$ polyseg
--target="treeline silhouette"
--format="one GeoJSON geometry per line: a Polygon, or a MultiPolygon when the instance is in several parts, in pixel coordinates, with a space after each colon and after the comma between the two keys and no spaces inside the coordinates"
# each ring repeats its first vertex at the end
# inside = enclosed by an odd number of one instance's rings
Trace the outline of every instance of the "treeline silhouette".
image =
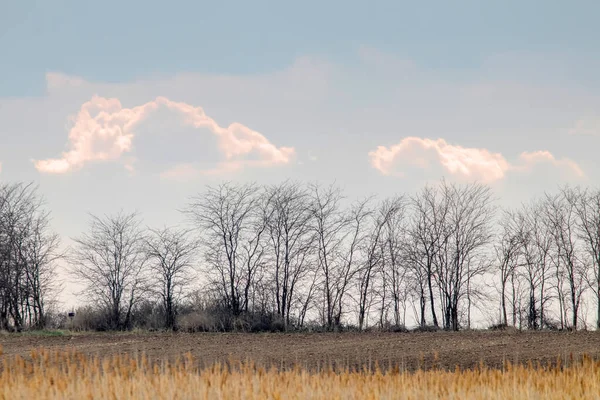
{"type": "Polygon", "coordinates": [[[188,222],[185,227],[145,228],[139,214],[123,212],[104,216],[90,215],[88,229],[73,240],[73,245],[64,251],[50,224],[50,216],[35,186],[22,183],[0,184],[0,330],[17,330],[59,327],[84,330],[179,329],[190,331],[256,331],[310,329],[326,330],[363,329],[405,330],[410,321],[421,330],[472,328],[474,312],[482,315],[494,328],[575,329],[588,326],[581,309],[588,299],[597,306],[596,327],[600,324],[600,190],[566,186],[512,210],[499,208],[490,187],[480,183],[458,184],[441,181],[411,194],[381,199],[370,197],[350,202],[336,185],[325,186],[288,181],[275,185],[222,183],[191,198],[181,211],[188,222]],[[78,298],[82,304],[69,319],[55,300],[62,288],[57,278],[58,268],[65,268],[83,288],[78,298]]]}

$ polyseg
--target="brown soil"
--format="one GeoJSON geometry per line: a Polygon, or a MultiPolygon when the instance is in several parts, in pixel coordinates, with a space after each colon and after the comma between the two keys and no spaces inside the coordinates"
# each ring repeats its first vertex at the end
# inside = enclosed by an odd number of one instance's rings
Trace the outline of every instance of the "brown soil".
{"type": "Polygon", "coordinates": [[[296,364],[312,368],[328,366],[355,367],[374,366],[376,361],[382,368],[397,366],[402,369],[429,368],[436,365],[443,368],[473,368],[481,362],[490,367],[500,367],[505,360],[515,362],[539,361],[544,364],[555,361],[560,357],[567,362],[573,357],[578,358],[584,354],[600,359],[600,332],[560,332],[475,331],[471,332],[375,333],[300,333],[278,334],[224,334],[208,333],[188,334],[182,333],[170,334],[166,333],[78,334],[54,337],[44,336],[3,334],[0,338],[3,354],[0,358],[18,354],[26,358],[32,349],[43,347],[52,350],[73,349],[87,354],[103,356],[122,353],[137,354],[144,352],[151,360],[173,360],[189,351],[203,365],[230,360],[250,360],[260,365],[290,366],[296,364]],[[436,352],[439,361],[435,363],[436,352]]]}

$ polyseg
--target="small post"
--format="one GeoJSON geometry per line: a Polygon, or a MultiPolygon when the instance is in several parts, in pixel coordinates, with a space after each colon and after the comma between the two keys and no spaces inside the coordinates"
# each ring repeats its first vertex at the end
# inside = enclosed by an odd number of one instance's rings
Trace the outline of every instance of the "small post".
{"type": "Polygon", "coordinates": [[[73,330],[73,320],[75,316],[75,314],[74,310],[70,312],[69,311],[68,315],[70,322],[70,330],[73,330]]]}

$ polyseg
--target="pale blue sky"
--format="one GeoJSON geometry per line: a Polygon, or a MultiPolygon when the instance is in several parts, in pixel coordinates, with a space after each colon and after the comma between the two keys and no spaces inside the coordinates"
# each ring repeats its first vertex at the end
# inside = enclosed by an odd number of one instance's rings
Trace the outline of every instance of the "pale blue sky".
{"type": "Polygon", "coordinates": [[[316,54],[341,62],[351,62],[357,46],[365,46],[401,55],[414,61],[421,67],[439,69],[460,76],[476,71],[489,56],[507,52],[531,53],[574,60],[572,80],[598,86],[597,69],[585,67],[591,62],[598,66],[598,53],[600,3],[592,0],[504,1],[353,1],[211,1],[106,0],[102,1],[59,0],[3,0],[0,9],[0,46],[4,62],[0,63],[0,76],[5,77],[0,85],[0,95],[39,95],[45,90],[44,73],[49,70],[78,75],[90,80],[125,81],[143,76],[166,75],[184,71],[239,74],[270,72],[286,67],[298,56],[316,54]]]}
{"type": "Polygon", "coordinates": [[[54,227],[66,240],[86,229],[86,214],[139,209],[149,225],[175,224],[182,219],[176,210],[207,184],[226,179],[272,183],[287,179],[336,181],[353,197],[375,193],[382,195],[415,191],[426,182],[444,177],[456,181],[480,180],[491,184],[504,205],[513,205],[564,183],[596,185],[600,178],[597,150],[600,145],[600,3],[596,1],[514,1],[362,2],[350,1],[254,2],[0,0],[0,181],[37,181],[54,216],[54,227]],[[210,125],[196,106],[217,125],[210,125]]]}

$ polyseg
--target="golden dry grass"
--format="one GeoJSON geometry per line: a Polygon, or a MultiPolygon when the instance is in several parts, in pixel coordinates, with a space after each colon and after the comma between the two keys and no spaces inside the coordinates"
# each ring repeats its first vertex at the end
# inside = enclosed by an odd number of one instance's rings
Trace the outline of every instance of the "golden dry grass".
{"type": "Polygon", "coordinates": [[[552,366],[523,366],[506,364],[503,369],[488,369],[483,366],[473,370],[403,372],[397,369],[368,371],[335,371],[328,369],[313,372],[299,368],[289,370],[267,369],[250,365],[215,365],[209,368],[199,369],[196,361],[189,355],[174,363],[151,363],[143,356],[120,355],[102,358],[86,356],[72,351],[52,352],[42,349],[31,352],[30,357],[4,356],[0,365],[0,399],[242,399],[431,399],[435,398],[458,399],[600,399],[600,362],[587,357],[566,367],[556,364],[552,366]]]}

